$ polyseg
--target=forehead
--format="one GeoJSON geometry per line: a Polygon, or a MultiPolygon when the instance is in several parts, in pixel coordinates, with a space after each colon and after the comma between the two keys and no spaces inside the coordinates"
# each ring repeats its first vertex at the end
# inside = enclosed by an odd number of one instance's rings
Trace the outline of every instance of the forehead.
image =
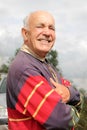
{"type": "Polygon", "coordinates": [[[52,15],[46,12],[38,12],[33,14],[30,16],[30,25],[35,24],[40,24],[43,23],[41,24],[53,25],[54,27],[55,23],[54,19],[52,15]]]}

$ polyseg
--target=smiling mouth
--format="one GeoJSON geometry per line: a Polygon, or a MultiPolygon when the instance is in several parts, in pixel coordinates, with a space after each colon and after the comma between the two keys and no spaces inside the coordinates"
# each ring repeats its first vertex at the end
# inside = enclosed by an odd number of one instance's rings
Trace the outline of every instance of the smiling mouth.
{"type": "Polygon", "coordinates": [[[52,41],[49,39],[37,39],[40,41],[45,41],[49,43],[50,42],[52,41]]]}

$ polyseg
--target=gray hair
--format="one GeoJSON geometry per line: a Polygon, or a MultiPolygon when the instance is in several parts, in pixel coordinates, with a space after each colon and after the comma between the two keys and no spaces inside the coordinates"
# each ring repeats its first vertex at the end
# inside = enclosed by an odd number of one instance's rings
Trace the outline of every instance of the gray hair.
{"type": "Polygon", "coordinates": [[[29,29],[29,22],[30,14],[26,16],[23,21],[23,26],[25,29],[29,29]]]}

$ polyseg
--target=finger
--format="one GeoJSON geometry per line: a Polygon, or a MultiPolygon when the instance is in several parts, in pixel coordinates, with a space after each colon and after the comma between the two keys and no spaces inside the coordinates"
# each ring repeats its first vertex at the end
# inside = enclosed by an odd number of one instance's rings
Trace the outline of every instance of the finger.
{"type": "Polygon", "coordinates": [[[50,77],[50,81],[56,88],[57,84],[52,78],[51,79],[50,77]]]}

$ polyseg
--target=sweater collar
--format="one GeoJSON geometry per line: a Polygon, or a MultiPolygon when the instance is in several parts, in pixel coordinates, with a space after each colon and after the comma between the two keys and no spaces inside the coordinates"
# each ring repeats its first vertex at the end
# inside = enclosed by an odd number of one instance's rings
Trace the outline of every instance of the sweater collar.
{"type": "Polygon", "coordinates": [[[45,58],[42,58],[40,57],[36,54],[25,44],[23,44],[20,50],[21,50],[31,55],[37,59],[38,59],[43,62],[45,61],[45,58]]]}

